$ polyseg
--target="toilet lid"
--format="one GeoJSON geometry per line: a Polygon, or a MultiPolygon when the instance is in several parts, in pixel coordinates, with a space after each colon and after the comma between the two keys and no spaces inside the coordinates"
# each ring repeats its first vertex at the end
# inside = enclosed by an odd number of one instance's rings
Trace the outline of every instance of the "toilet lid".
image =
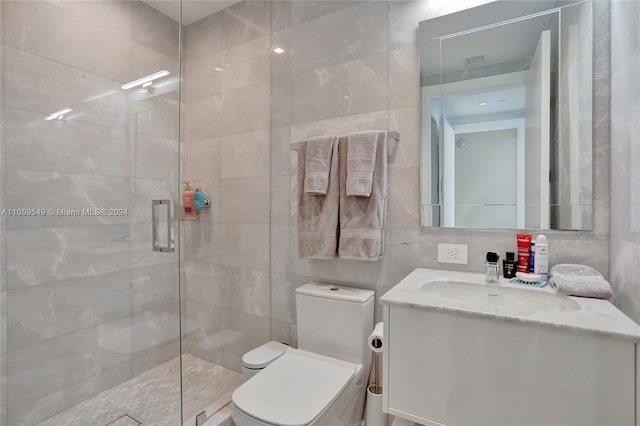
{"type": "Polygon", "coordinates": [[[242,358],[243,364],[246,367],[252,369],[260,369],[265,367],[286,352],[289,346],[275,341],[271,341],[254,349],[244,354],[242,358]]]}
{"type": "Polygon", "coordinates": [[[267,423],[288,426],[302,426],[310,423],[323,412],[347,385],[357,369],[357,365],[290,348],[285,354],[240,387],[233,394],[232,399],[235,406],[250,416],[267,423]]]}

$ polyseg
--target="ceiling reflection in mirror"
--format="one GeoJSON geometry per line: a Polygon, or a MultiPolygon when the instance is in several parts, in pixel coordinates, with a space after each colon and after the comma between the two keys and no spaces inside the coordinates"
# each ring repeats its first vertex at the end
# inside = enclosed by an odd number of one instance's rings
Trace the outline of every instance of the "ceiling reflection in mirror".
{"type": "Polygon", "coordinates": [[[421,127],[421,225],[428,227],[591,230],[593,219],[592,78],[592,8],[590,2],[572,2],[558,7],[557,2],[533,1],[500,1],[420,23],[421,127]]]}

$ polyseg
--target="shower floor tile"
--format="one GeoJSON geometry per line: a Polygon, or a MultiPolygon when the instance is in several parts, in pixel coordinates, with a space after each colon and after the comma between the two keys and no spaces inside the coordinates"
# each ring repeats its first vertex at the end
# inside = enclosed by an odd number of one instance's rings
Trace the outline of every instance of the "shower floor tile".
{"type": "MultiPolygon", "coordinates": [[[[116,423],[127,416],[138,421],[142,426],[180,426],[180,407],[179,358],[176,358],[119,385],[103,392],[42,422],[37,426],[99,426],[128,425],[128,423],[116,423]]],[[[183,378],[184,416],[187,420],[206,407],[209,414],[229,403],[231,394],[242,382],[242,375],[218,365],[206,361],[188,354],[182,356],[184,377],[183,378]]]]}

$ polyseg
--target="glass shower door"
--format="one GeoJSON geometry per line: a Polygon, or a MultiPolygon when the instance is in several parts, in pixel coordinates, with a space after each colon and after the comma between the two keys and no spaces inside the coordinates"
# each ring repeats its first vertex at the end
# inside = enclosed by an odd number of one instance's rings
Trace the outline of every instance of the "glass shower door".
{"type": "MultiPolygon", "coordinates": [[[[173,213],[178,195],[180,98],[180,23],[140,1],[1,1],[2,54],[1,129],[0,257],[2,342],[0,360],[2,374],[1,403],[3,425],[181,425],[180,250],[153,251],[152,200],[172,200],[158,212],[158,242],[178,239],[177,230],[171,231],[166,214],[173,213]]],[[[163,1],[165,7],[179,12],[180,0],[163,1]]]]}

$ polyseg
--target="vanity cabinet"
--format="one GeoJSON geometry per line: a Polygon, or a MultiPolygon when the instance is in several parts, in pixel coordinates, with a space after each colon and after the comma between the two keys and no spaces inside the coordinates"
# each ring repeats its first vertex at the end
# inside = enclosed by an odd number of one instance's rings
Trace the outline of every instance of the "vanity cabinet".
{"type": "MultiPolygon", "coordinates": [[[[526,426],[569,426],[638,425],[635,412],[638,396],[636,377],[640,363],[637,357],[637,338],[578,329],[557,324],[543,324],[533,320],[538,314],[528,315],[532,321],[447,308],[432,305],[416,291],[394,292],[395,287],[382,298],[385,336],[383,385],[384,389],[383,411],[424,425],[475,426],[526,426]]],[[[549,318],[584,314],[589,307],[580,301],[580,310],[573,312],[551,312],[549,318]]]]}

